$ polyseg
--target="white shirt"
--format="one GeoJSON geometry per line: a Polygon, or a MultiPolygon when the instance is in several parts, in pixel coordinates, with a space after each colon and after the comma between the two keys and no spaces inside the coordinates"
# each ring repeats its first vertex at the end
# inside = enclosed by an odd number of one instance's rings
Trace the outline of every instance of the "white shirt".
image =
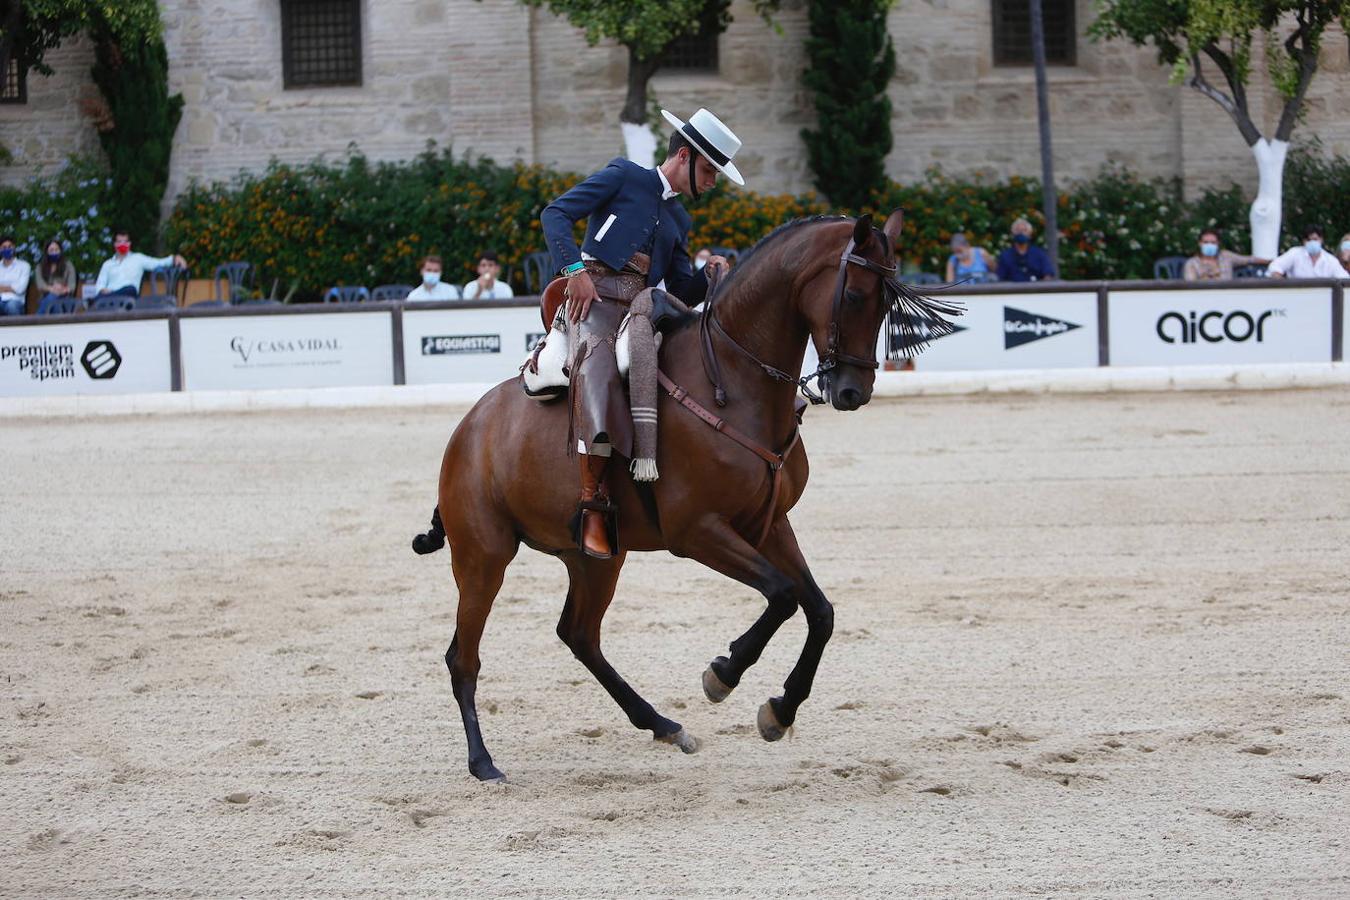
{"type": "Polygon", "coordinates": [[[1348,279],[1350,275],[1334,256],[1324,249],[1314,260],[1303,246],[1297,246],[1287,251],[1271,262],[1268,267],[1268,273],[1278,273],[1290,278],[1331,278],[1348,279]]]}
{"type": "Polygon", "coordinates": [[[0,261],[0,299],[10,300],[17,299],[25,299],[31,273],[31,268],[30,264],[16,256],[7,262],[0,261]]]}
{"type": "Polygon", "coordinates": [[[489,290],[480,292],[477,280],[466,283],[462,290],[462,299],[470,301],[488,299],[511,299],[514,295],[510,285],[499,280],[494,280],[493,286],[489,290]]]}
{"type": "Polygon", "coordinates": [[[460,293],[458,288],[451,284],[440,282],[430,288],[424,283],[409,293],[406,300],[410,302],[429,301],[456,300],[460,299],[460,293]]]}
{"type": "Polygon", "coordinates": [[[96,290],[112,292],[131,285],[139,292],[143,277],[148,270],[172,265],[174,261],[173,255],[160,258],[153,258],[140,253],[132,252],[123,257],[115,256],[106,261],[101,267],[96,283],[96,290]]]}
{"type": "Polygon", "coordinates": [[[658,167],[657,172],[663,188],[662,199],[664,201],[680,195],[679,192],[672,189],[670,184],[662,169],[658,167]]]}

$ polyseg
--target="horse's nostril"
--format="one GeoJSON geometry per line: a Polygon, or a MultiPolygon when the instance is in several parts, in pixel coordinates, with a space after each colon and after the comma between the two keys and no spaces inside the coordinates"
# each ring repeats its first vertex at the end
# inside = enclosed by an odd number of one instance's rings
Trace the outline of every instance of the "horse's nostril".
{"type": "Polygon", "coordinates": [[[855,409],[860,405],[861,399],[861,393],[858,389],[852,388],[845,388],[840,393],[840,398],[848,409],[855,409]]]}

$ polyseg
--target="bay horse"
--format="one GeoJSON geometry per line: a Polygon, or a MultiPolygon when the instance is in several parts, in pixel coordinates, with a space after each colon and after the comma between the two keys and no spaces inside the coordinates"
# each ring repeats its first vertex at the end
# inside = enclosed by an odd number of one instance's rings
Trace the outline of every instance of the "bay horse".
{"type": "Polygon", "coordinates": [[[445,657],[466,734],[469,772],[482,781],[503,779],[484,743],[475,704],[480,639],[506,569],[522,544],[562,560],[570,583],[556,633],[624,711],[633,725],[687,752],[696,752],[699,742],[677,722],[657,712],[607,661],[600,647],[601,627],[627,552],[661,550],[693,559],[764,594],[768,607],[703,673],[707,699],[718,703],[730,694],[782,624],[801,607],[809,629],[801,655],[778,695],[761,706],[756,721],[762,738],[775,742],[795,723],[833,629],[833,608],[811,575],[787,516],[808,483],[808,460],[797,433],[796,393],[807,341],[813,340],[821,357],[821,392],[838,410],[856,410],[870,400],[877,366],[874,353],[879,331],[893,305],[924,312],[930,332],[940,306],[895,281],[894,243],[903,217],[897,209],[879,231],[864,218],[816,217],[781,225],[744,256],[710,307],[667,332],[660,354],[665,388],[659,396],[658,480],[638,485],[616,465],[609,489],[619,511],[619,543],[612,559],[594,559],[578,550],[568,525],[576,506],[575,462],[569,458],[567,403],[542,404],[524,394],[518,378],[499,384],[478,401],[453,432],[443,458],[432,530],[413,541],[418,552],[430,552],[448,541],[459,597],[455,632],[445,657]],[[714,357],[706,375],[701,343],[714,357]],[[708,427],[724,415],[722,427],[708,427]]]}

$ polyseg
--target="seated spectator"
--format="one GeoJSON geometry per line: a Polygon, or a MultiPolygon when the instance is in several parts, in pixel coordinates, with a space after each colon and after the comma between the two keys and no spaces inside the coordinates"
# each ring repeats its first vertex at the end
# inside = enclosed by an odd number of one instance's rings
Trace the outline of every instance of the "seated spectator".
{"type": "Polygon", "coordinates": [[[443,267],[441,257],[429,254],[424,259],[421,266],[422,283],[408,294],[406,300],[412,302],[425,301],[460,300],[460,290],[455,286],[441,281],[443,267]]]}
{"type": "Polygon", "coordinates": [[[693,258],[693,263],[695,271],[700,270],[704,267],[713,254],[710,248],[705,246],[699,249],[695,254],[693,258]]]}
{"type": "Polygon", "coordinates": [[[43,257],[36,270],[36,283],[42,300],[72,296],[78,287],[77,273],[72,262],[66,258],[60,239],[52,239],[46,246],[43,257]]]}
{"type": "Polygon", "coordinates": [[[16,256],[16,243],[11,235],[0,236],[0,314],[12,316],[26,314],[26,295],[31,274],[30,264],[16,256]]]}
{"type": "Polygon", "coordinates": [[[1199,254],[1188,259],[1182,268],[1183,279],[1187,281],[1212,280],[1232,280],[1235,268],[1247,265],[1266,265],[1270,263],[1269,259],[1253,256],[1240,255],[1220,248],[1220,237],[1217,230],[1208,228],[1201,231],[1199,238],[1199,254]]]}
{"type": "Polygon", "coordinates": [[[1350,271],[1350,233],[1343,235],[1340,241],[1338,259],[1343,267],[1350,271]]]}
{"type": "Polygon", "coordinates": [[[103,263],[96,282],[97,295],[119,294],[134,297],[139,296],[141,283],[146,272],[151,269],[173,265],[186,268],[186,260],[180,255],[173,254],[162,258],[153,258],[140,253],[132,253],[130,233],[122,229],[114,232],[114,256],[103,263]]]}
{"type": "Polygon", "coordinates": [[[1011,230],[1013,246],[1004,249],[998,258],[997,269],[997,276],[1000,281],[1023,282],[1031,282],[1056,278],[1056,274],[1048,254],[1042,249],[1031,244],[1033,229],[1029,221],[1024,218],[1019,218],[1012,225],[1011,230]]]}
{"type": "Polygon", "coordinates": [[[993,268],[998,264],[994,257],[982,248],[972,247],[964,233],[958,232],[951,236],[950,245],[952,252],[946,264],[946,282],[952,282],[962,279],[982,280],[991,276],[993,268]]]}
{"type": "Polygon", "coordinates": [[[501,268],[495,251],[487,250],[480,255],[477,266],[478,278],[466,284],[462,290],[462,299],[471,301],[489,299],[508,299],[514,296],[512,289],[507,283],[497,280],[501,268]]]}
{"type": "Polygon", "coordinates": [[[1268,273],[1272,278],[1331,278],[1346,279],[1350,276],[1335,256],[1323,250],[1324,229],[1318,225],[1308,225],[1303,232],[1304,243],[1285,252],[1269,264],[1268,273]]]}

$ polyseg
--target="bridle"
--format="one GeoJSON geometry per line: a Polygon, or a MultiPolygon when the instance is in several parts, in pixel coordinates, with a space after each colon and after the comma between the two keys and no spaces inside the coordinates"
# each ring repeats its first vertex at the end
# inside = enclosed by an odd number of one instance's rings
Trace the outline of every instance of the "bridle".
{"type": "MultiPolygon", "coordinates": [[[[755,363],[767,376],[776,381],[795,385],[811,404],[822,404],[826,401],[821,393],[810,386],[810,382],[821,378],[841,364],[851,365],[876,370],[880,365],[874,354],[866,358],[846,353],[840,349],[843,342],[840,313],[847,286],[848,266],[854,265],[882,275],[886,297],[894,303],[894,277],[898,266],[879,263],[855,253],[856,241],[851,237],[840,258],[827,333],[827,346],[814,373],[799,378],[766,363],[742,346],[727,333],[716,317],[714,302],[720,282],[710,287],[706,311],[700,318],[701,347],[705,372],[714,389],[714,400],[719,407],[726,405],[727,399],[712,338],[714,331],[741,354],[755,363]]],[[[878,239],[885,239],[884,233],[873,230],[878,239]]]]}

